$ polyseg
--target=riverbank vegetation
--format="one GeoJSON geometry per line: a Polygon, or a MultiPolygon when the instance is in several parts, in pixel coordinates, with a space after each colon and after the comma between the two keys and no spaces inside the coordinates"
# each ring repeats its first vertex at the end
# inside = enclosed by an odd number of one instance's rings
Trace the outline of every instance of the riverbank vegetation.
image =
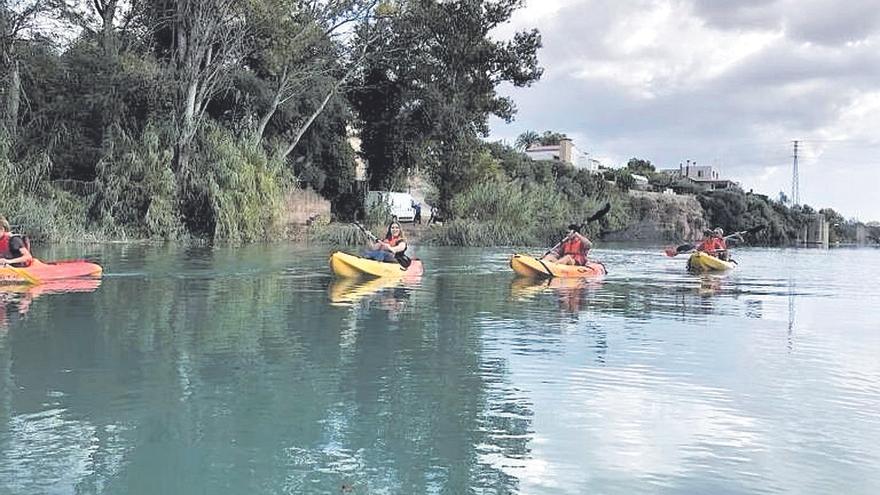
{"type": "Polygon", "coordinates": [[[361,129],[372,186],[390,188],[416,166],[432,178],[439,193],[439,206],[448,212],[454,196],[475,176],[474,159],[479,157],[489,115],[512,118],[514,105],[494,92],[500,83],[528,86],[541,75],[536,53],[541,41],[537,31],[519,32],[509,40],[493,41],[488,32],[508,20],[521,3],[516,0],[435,1],[431,0],[345,0],[337,2],[306,2],[299,0],[202,0],[198,2],[89,0],[63,2],[32,0],[0,5],[0,50],[4,124],[0,138],[0,163],[4,171],[0,192],[6,216],[36,239],[108,238],[197,239],[246,242],[278,237],[282,194],[293,187],[310,187],[332,201],[336,216],[349,219],[358,209],[354,154],[348,140],[351,129],[361,129]]]}
{"type": "MultiPolygon", "coordinates": [[[[287,236],[282,197],[294,188],[311,188],[331,202],[334,219],[351,220],[361,211],[363,189],[402,190],[414,174],[426,178],[432,187],[427,200],[444,222],[425,231],[423,242],[442,244],[547,244],[557,240],[565,225],[588,217],[606,202],[613,204],[610,215],[586,227],[590,235],[621,232],[636,224],[662,223],[657,235],[670,239],[692,236],[699,224],[691,204],[680,205],[629,194],[635,173],[648,176],[655,187],[665,180],[648,161],[632,159],[626,167],[593,174],[558,161],[532,161],[520,152],[531,144],[557,144],[563,133],[525,133],[514,147],[485,142],[490,115],[509,120],[515,115],[515,103],[495,91],[500,84],[527,87],[542,77],[537,55],[542,42],[537,30],[519,32],[504,41],[489,35],[521,6],[520,0],[354,0],[307,2],[300,0],[203,0],[197,1],[29,0],[0,5],[0,84],[3,125],[0,134],[0,199],[11,222],[36,239],[136,239],[250,242],[287,236]],[[365,187],[356,182],[355,151],[348,142],[353,133],[361,137],[361,156],[368,165],[365,187]]],[[[706,223],[732,230],[760,222],[769,226],[756,241],[778,245],[795,240],[813,211],[737,191],[705,191],[685,179],[664,186],[697,197],[706,223]]],[[[305,233],[309,238],[337,243],[358,237],[352,227],[315,224],[305,233]]],[[[846,238],[852,226],[828,210],[835,221],[831,237],[846,238]]]]}

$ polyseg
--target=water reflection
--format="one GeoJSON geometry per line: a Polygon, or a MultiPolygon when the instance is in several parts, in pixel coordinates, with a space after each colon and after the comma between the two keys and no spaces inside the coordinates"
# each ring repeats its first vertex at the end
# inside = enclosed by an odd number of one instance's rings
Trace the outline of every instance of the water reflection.
{"type": "Polygon", "coordinates": [[[0,284],[0,330],[7,329],[9,318],[13,313],[21,317],[27,314],[35,300],[43,296],[57,294],[94,292],[101,286],[101,278],[83,278],[81,279],[53,280],[36,285],[28,284],[0,284]]]}
{"type": "MultiPolygon", "coordinates": [[[[678,493],[757,492],[826,493],[842,485],[852,493],[876,493],[880,468],[877,409],[880,405],[880,341],[869,309],[880,303],[870,270],[829,281],[810,271],[813,264],[787,266],[773,251],[742,254],[737,272],[721,278],[696,278],[647,251],[602,252],[613,271],[603,283],[561,279],[539,282],[513,278],[502,251],[425,250],[419,253],[436,269],[417,281],[343,281],[313,267],[326,265],[325,251],[293,246],[255,247],[245,254],[223,249],[196,249],[185,255],[156,248],[128,247],[102,255],[109,272],[100,290],[42,298],[0,335],[0,493],[373,493],[678,493]]],[[[1,294],[12,308],[23,294],[1,294]]]]}
{"type": "Polygon", "coordinates": [[[582,309],[586,309],[592,296],[603,286],[602,280],[594,280],[579,278],[563,278],[535,279],[523,277],[515,277],[510,284],[510,296],[513,301],[521,301],[533,299],[543,293],[550,293],[556,295],[559,309],[567,313],[575,315],[580,313],[582,309]]]}

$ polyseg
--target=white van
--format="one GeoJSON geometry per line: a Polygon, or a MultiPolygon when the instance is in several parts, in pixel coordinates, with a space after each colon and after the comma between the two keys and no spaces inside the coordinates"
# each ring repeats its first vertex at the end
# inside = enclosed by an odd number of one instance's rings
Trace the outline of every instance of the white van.
{"type": "Polygon", "coordinates": [[[392,215],[396,216],[399,222],[414,222],[415,210],[413,207],[415,200],[409,193],[382,191],[368,191],[366,201],[367,208],[377,204],[384,203],[388,205],[392,215]]]}

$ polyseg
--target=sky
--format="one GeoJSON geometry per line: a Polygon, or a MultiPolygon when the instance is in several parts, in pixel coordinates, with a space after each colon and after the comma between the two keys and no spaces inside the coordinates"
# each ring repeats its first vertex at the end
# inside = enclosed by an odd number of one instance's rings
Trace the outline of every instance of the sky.
{"type": "Polygon", "coordinates": [[[490,139],[511,142],[525,130],[564,132],[573,139],[576,146],[609,166],[620,166],[633,157],[650,160],[658,168],[676,168],[687,160],[719,168],[721,176],[741,183],[742,188],[776,197],[781,190],[791,195],[793,140],[799,140],[798,162],[800,203],[833,208],[847,217],[865,221],[880,220],[880,29],[880,3],[876,0],[734,0],[526,0],[524,7],[492,35],[503,40],[517,31],[538,28],[544,43],[538,55],[545,74],[529,88],[500,87],[500,93],[513,99],[519,111],[511,124],[493,118],[490,139]]]}

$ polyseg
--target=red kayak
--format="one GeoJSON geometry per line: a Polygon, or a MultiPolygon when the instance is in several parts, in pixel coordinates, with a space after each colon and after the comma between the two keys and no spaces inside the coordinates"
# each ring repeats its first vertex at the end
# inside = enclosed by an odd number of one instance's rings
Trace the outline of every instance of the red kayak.
{"type": "Polygon", "coordinates": [[[27,283],[36,284],[48,281],[87,277],[96,278],[102,276],[102,269],[100,265],[82,260],[59,261],[52,263],[43,263],[35,258],[30,266],[20,268],[9,266],[0,266],[0,283],[27,283]]]}

